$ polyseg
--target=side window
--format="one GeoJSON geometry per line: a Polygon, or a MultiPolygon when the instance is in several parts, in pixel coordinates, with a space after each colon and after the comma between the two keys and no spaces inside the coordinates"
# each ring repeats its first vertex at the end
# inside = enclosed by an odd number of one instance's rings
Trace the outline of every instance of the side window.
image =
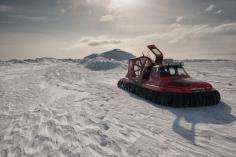
{"type": "Polygon", "coordinates": [[[161,77],[165,77],[170,75],[169,72],[169,68],[167,67],[163,67],[159,70],[161,70],[160,73],[161,77]]]}
{"type": "Polygon", "coordinates": [[[178,68],[178,74],[181,75],[186,75],[186,73],[183,68],[178,68]]]}
{"type": "Polygon", "coordinates": [[[151,75],[154,77],[158,77],[159,71],[159,69],[155,67],[154,67],[151,72],[151,75]]]}
{"type": "Polygon", "coordinates": [[[176,75],[176,69],[172,67],[170,67],[169,70],[170,75],[176,75]]]}

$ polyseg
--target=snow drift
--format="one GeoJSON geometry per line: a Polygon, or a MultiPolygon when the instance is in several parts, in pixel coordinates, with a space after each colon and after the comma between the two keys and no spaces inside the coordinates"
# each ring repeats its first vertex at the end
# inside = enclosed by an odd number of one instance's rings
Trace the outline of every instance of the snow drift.
{"type": "Polygon", "coordinates": [[[102,57],[97,57],[94,59],[90,59],[85,62],[82,62],[86,65],[84,66],[92,70],[108,70],[113,69],[117,67],[121,66],[121,63],[114,60],[110,60],[106,58],[102,57]]]}

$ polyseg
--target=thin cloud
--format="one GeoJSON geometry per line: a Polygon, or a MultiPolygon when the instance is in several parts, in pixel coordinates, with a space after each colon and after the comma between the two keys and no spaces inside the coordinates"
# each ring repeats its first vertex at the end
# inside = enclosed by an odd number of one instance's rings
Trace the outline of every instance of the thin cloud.
{"type": "Polygon", "coordinates": [[[130,44],[130,45],[137,44],[137,45],[145,43],[149,43],[155,41],[164,41],[165,43],[169,43],[174,44],[183,41],[188,42],[191,40],[196,40],[207,37],[213,37],[218,34],[236,32],[236,23],[226,23],[224,24],[218,25],[214,27],[212,27],[207,25],[203,25],[181,26],[173,26],[171,31],[167,32],[158,32],[150,34],[145,35],[137,36],[133,38],[120,38],[122,39],[111,38],[107,36],[89,37],[85,37],[81,38],[78,42],[69,48],[67,49],[74,49],[76,48],[89,46],[92,47],[107,45],[112,45],[119,44],[123,45],[130,44]]]}
{"type": "Polygon", "coordinates": [[[95,46],[108,45],[108,44],[111,45],[109,44],[113,45],[120,44],[123,42],[120,40],[116,40],[108,41],[110,40],[106,40],[102,41],[96,41],[88,43],[89,46],[95,46]]]}
{"type": "Polygon", "coordinates": [[[227,23],[219,25],[215,27],[214,26],[213,32],[218,33],[236,33],[236,23],[227,23]]]}
{"type": "Polygon", "coordinates": [[[223,10],[221,9],[217,11],[216,10],[215,14],[220,15],[222,14],[223,10]]]}
{"type": "Polygon", "coordinates": [[[101,22],[105,22],[112,21],[114,19],[113,15],[109,14],[108,14],[106,15],[105,15],[101,17],[100,17],[99,21],[101,22]]]}
{"type": "Polygon", "coordinates": [[[8,12],[13,10],[13,7],[6,5],[0,5],[0,12],[8,12]]]}
{"type": "Polygon", "coordinates": [[[18,15],[8,15],[9,17],[13,17],[19,19],[27,20],[34,21],[52,21],[56,19],[54,18],[45,17],[39,16],[32,16],[18,15]]]}
{"type": "Polygon", "coordinates": [[[69,47],[63,48],[66,50],[70,50],[77,49],[83,47],[83,48],[85,47],[89,48],[87,47],[97,47],[107,45],[113,46],[112,45],[122,44],[124,41],[121,39],[114,38],[116,39],[103,35],[99,36],[86,36],[82,37],[77,41],[73,44],[68,46],[69,47]]]}
{"type": "Polygon", "coordinates": [[[87,43],[91,40],[89,39],[82,39],[81,42],[83,43],[87,43]]]}
{"type": "Polygon", "coordinates": [[[97,3],[101,3],[103,1],[99,0],[86,0],[86,3],[91,4],[97,3]]]}
{"type": "Polygon", "coordinates": [[[179,22],[183,20],[183,17],[181,16],[176,18],[176,22],[179,22]]]}
{"type": "Polygon", "coordinates": [[[205,10],[207,12],[209,12],[213,10],[215,6],[214,4],[210,4],[205,10]]]}

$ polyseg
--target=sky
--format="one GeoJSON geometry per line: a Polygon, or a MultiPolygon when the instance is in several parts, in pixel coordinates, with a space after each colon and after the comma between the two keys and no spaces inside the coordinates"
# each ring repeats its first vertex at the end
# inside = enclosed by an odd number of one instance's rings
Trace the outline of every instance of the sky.
{"type": "Polygon", "coordinates": [[[0,60],[33,58],[42,57],[67,58],[81,58],[92,53],[98,53],[117,48],[130,52],[138,56],[146,52],[146,46],[149,44],[156,44],[163,52],[166,58],[187,59],[229,59],[236,60],[236,0],[0,0],[0,60]]]}

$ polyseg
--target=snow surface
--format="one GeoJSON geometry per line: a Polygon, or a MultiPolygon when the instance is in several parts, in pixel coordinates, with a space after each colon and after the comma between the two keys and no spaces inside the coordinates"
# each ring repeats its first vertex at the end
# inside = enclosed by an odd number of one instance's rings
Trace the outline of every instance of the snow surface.
{"type": "Polygon", "coordinates": [[[159,106],[117,88],[116,84],[119,79],[125,75],[126,71],[126,67],[118,66],[112,70],[94,71],[87,68],[84,64],[80,64],[76,62],[43,60],[43,62],[5,62],[0,64],[0,157],[15,157],[22,156],[29,157],[33,156],[40,157],[107,157],[118,157],[122,156],[127,157],[198,156],[218,157],[223,156],[232,157],[236,155],[236,61],[208,61],[194,62],[188,61],[185,66],[187,70],[193,77],[208,81],[214,85],[220,92],[222,96],[222,101],[216,106],[196,108],[172,108],[159,106]]]}

